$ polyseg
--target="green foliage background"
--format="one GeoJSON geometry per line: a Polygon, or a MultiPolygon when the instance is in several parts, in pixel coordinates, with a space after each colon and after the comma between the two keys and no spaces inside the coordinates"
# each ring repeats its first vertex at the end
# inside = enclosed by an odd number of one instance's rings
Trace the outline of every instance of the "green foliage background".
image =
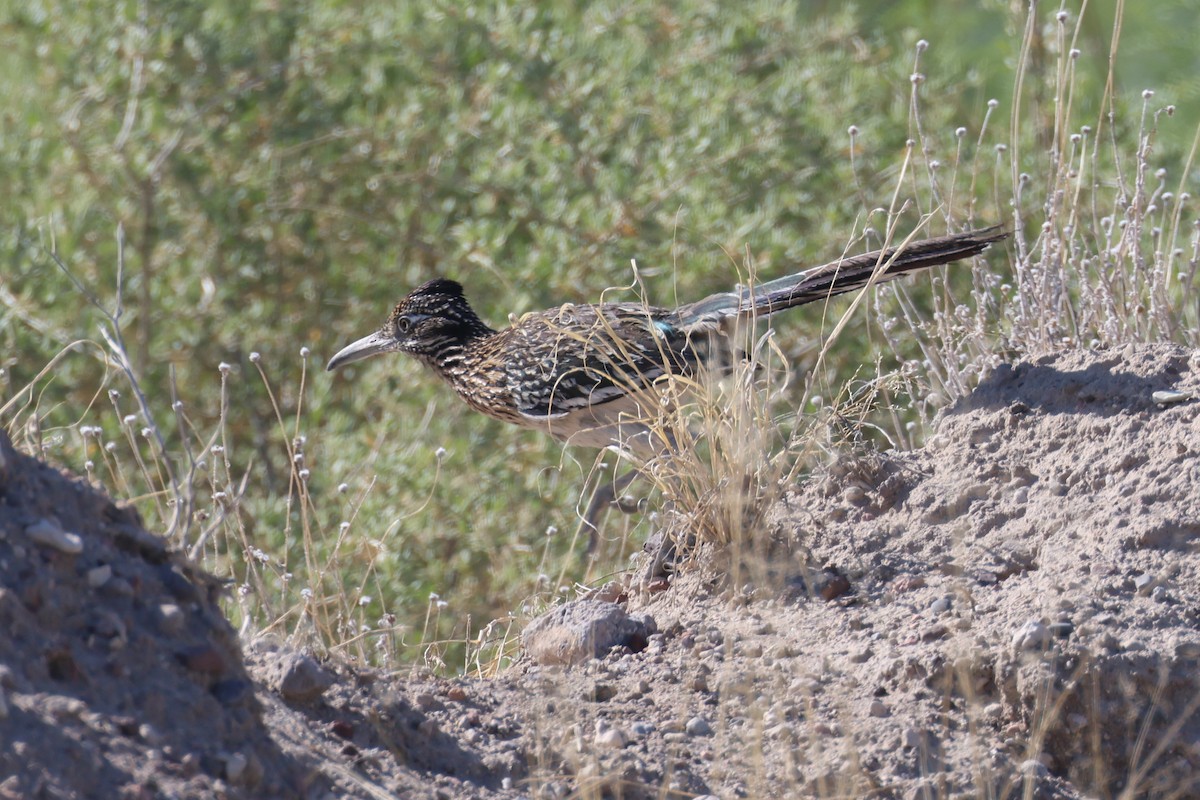
{"type": "MultiPolygon", "coordinates": [[[[418,627],[433,591],[449,604],[432,637],[462,635],[468,618],[477,626],[580,570],[565,535],[546,541],[547,526],[570,530],[591,454],[564,454],[552,443],[474,416],[410,362],[380,360],[332,377],[317,372],[337,347],[376,328],[407,289],[437,274],[460,279],[485,320],[596,296],[607,287],[628,285],[636,258],[651,298],[664,304],[728,287],[747,254],[766,275],[839,254],[871,209],[888,204],[914,123],[909,102],[916,41],[925,37],[921,121],[935,158],[954,159],[961,125],[971,159],[989,97],[1000,101],[981,153],[1007,140],[1009,104],[1026,6],[1008,2],[860,2],[504,3],[193,2],[188,0],[47,0],[11,4],[0,18],[0,186],[0,235],[4,244],[0,338],[6,400],[16,395],[68,342],[95,338],[100,317],[47,254],[52,247],[106,307],[116,303],[118,224],[126,237],[123,297],[132,362],[153,403],[165,414],[177,394],[201,430],[221,417],[219,362],[230,363],[225,431],[235,475],[250,474],[243,502],[247,539],[290,565],[301,559],[287,451],[278,440],[271,400],[248,355],[258,351],[285,418],[299,414],[313,494],[328,498],[315,511],[319,542],[331,542],[356,509],[349,545],[329,574],[358,584],[368,621],[389,610],[418,627]],[[302,394],[300,347],[312,349],[302,394]],[[860,129],[852,161],[848,126],[860,129]]],[[[1115,77],[1118,102],[1138,107],[1142,88],[1154,88],[1180,111],[1158,141],[1163,161],[1182,161],[1200,116],[1197,0],[1167,0],[1128,11],[1115,77]]],[[[48,455],[80,470],[77,422],[103,426],[113,439],[121,420],[95,393],[117,379],[85,350],[34,384],[48,455]]],[[[1079,110],[1094,117],[1107,75],[1114,2],[1090,2],[1079,40],[1079,110]]],[[[1054,11],[1039,9],[1034,64],[1054,61],[1054,11]]],[[[981,224],[1009,218],[984,175],[975,194],[981,224]]],[[[834,371],[847,377],[869,354],[865,335],[839,352],[834,371]]],[[[1033,114],[1050,119],[1052,90],[1052,75],[1037,74],[1033,114]]],[[[820,323],[799,317],[784,324],[799,354],[820,323]]],[[[217,486],[200,480],[202,510],[217,486]]]]}

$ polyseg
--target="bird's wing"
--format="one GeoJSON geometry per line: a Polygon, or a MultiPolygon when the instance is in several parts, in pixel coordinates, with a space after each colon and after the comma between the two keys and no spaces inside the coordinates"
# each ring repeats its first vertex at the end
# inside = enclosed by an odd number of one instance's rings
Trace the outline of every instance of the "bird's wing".
{"type": "Polygon", "coordinates": [[[694,358],[684,338],[659,321],[667,315],[663,311],[634,304],[606,304],[602,306],[565,306],[520,321],[517,326],[526,357],[522,369],[509,371],[509,387],[519,414],[533,421],[560,419],[582,409],[597,411],[606,404],[642,392],[669,371],[684,373],[694,358]]]}

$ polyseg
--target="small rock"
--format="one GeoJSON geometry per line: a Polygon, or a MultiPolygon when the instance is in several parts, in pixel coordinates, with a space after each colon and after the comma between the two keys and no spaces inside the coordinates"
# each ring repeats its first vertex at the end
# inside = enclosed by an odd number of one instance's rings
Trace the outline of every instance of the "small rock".
{"type": "Polygon", "coordinates": [[[712,728],[710,724],[704,717],[698,716],[689,719],[685,726],[685,731],[687,735],[693,737],[708,736],[712,734],[712,728]]]}
{"type": "Polygon", "coordinates": [[[828,571],[822,575],[823,579],[820,583],[819,595],[826,601],[831,601],[847,593],[851,587],[850,581],[842,575],[833,571],[828,571]]]}
{"type": "Polygon", "coordinates": [[[414,706],[422,711],[427,711],[439,709],[443,707],[441,702],[432,694],[428,692],[419,692],[414,696],[413,701],[414,706]]]}
{"type": "Polygon", "coordinates": [[[418,731],[424,736],[428,738],[434,737],[439,733],[440,729],[436,720],[427,718],[422,720],[418,726],[418,731]]]}
{"type": "Polygon", "coordinates": [[[593,685],[589,698],[596,702],[606,702],[612,699],[616,696],[617,692],[616,688],[611,684],[598,682],[593,685]]]}
{"type": "Polygon", "coordinates": [[[938,615],[946,613],[950,611],[952,606],[952,598],[949,596],[942,596],[931,603],[930,610],[933,614],[938,615]]]}
{"type": "Polygon", "coordinates": [[[577,664],[608,653],[613,647],[624,646],[637,653],[645,649],[648,637],[656,631],[656,624],[648,615],[629,616],[621,606],[612,603],[590,600],[575,600],[557,607],[533,621],[522,634],[522,643],[527,653],[535,663],[543,665],[568,665],[577,664]]]}
{"type": "Polygon", "coordinates": [[[640,737],[650,736],[656,729],[653,724],[646,722],[636,722],[631,725],[631,732],[640,737]]]}
{"type": "Polygon", "coordinates": [[[95,589],[104,586],[112,577],[113,571],[110,565],[104,564],[88,570],[86,574],[86,579],[89,587],[95,589]]]}
{"type": "Polygon", "coordinates": [[[0,688],[0,720],[8,718],[9,714],[8,704],[6,698],[6,693],[4,689],[0,688]]]}
{"type": "Polygon", "coordinates": [[[869,644],[851,650],[847,657],[850,662],[858,664],[864,663],[872,658],[874,654],[872,649],[869,644]]]}
{"type": "Polygon", "coordinates": [[[1139,573],[1133,580],[1135,588],[1138,594],[1144,596],[1148,596],[1154,587],[1154,579],[1152,575],[1148,573],[1139,573]]]}
{"type": "Polygon", "coordinates": [[[1028,778],[1042,778],[1048,775],[1048,770],[1045,764],[1036,758],[1032,758],[1024,761],[1019,765],[1018,769],[1021,774],[1028,778]]]}
{"type": "Polygon", "coordinates": [[[1074,631],[1074,624],[1068,620],[1062,620],[1051,623],[1049,627],[1050,632],[1055,638],[1062,639],[1069,638],[1074,631]]]}
{"type": "Polygon", "coordinates": [[[627,737],[619,727],[607,726],[604,730],[596,732],[593,742],[595,747],[600,750],[618,750],[624,747],[627,743],[627,737]]]}
{"type": "Polygon", "coordinates": [[[313,700],[325,692],[334,682],[334,676],[309,655],[292,651],[285,651],[279,654],[267,673],[267,685],[284,699],[293,702],[305,702],[313,700]]]}
{"type": "Polygon", "coordinates": [[[945,624],[939,622],[925,628],[921,634],[921,640],[927,642],[936,641],[944,638],[948,635],[949,630],[945,624]]]}
{"type": "Polygon", "coordinates": [[[248,760],[245,755],[238,753],[234,753],[227,756],[224,761],[224,771],[225,777],[230,783],[237,784],[245,771],[248,764],[248,760]]]}
{"type": "Polygon", "coordinates": [[[452,685],[446,692],[445,696],[450,700],[456,702],[462,702],[466,700],[468,696],[468,694],[464,687],[457,685],[452,685]]]}
{"type": "Polygon", "coordinates": [[[698,674],[691,679],[691,687],[693,691],[700,692],[707,692],[711,690],[706,675],[702,674],[698,674]]]}
{"type": "Polygon", "coordinates": [[[172,603],[164,603],[159,606],[159,612],[161,624],[163,632],[171,635],[178,634],[183,628],[185,621],[185,617],[180,606],[172,603]]]}
{"type": "Polygon", "coordinates": [[[760,658],[763,654],[763,648],[760,642],[748,642],[741,649],[741,655],[750,658],[760,658]]]}
{"type": "Polygon", "coordinates": [[[1020,650],[1040,650],[1049,644],[1051,637],[1050,630],[1039,621],[1031,620],[1015,632],[1012,638],[1013,647],[1020,650]]]}
{"type": "Polygon", "coordinates": [[[341,738],[346,739],[352,739],[354,735],[354,727],[352,723],[344,720],[336,720],[329,725],[330,731],[341,738]]]}
{"type": "Polygon", "coordinates": [[[918,748],[921,743],[921,733],[918,729],[909,727],[905,729],[901,735],[901,744],[903,748],[912,750],[918,748]]]}
{"type": "Polygon", "coordinates": [[[83,539],[77,534],[64,531],[56,522],[48,519],[42,519],[26,527],[25,532],[28,537],[36,543],[50,547],[66,554],[77,555],[83,552],[83,539]]]}
{"type": "Polygon", "coordinates": [[[890,708],[885,703],[877,699],[871,702],[869,709],[869,713],[871,717],[883,718],[891,716],[890,708]]]}

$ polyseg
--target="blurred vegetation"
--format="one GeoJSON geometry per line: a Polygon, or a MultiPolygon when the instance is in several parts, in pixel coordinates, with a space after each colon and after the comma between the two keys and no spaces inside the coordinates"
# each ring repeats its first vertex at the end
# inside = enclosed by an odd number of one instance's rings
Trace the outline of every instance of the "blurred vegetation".
{"type": "MultiPolygon", "coordinates": [[[[341,345],[376,328],[407,289],[437,274],[458,278],[484,318],[493,321],[558,302],[595,300],[606,287],[630,285],[634,258],[650,298],[662,305],[728,287],[748,256],[767,275],[837,255],[892,196],[907,139],[917,136],[909,75],[919,68],[922,138],[934,159],[973,161],[989,98],[1000,101],[978,151],[985,167],[1010,134],[1008,117],[1026,7],[1013,2],[822,2],[517,4],[36,0],[8,6],[0,20],[0,177],[9,199],[0,209],[6,263],[0,285],[0,339],[5,401],[34,386],[4,421],[25,441],[32,423],[48,456],[76,469],[105,455],[76,432],[81,422],[136,451],[136,436],[122,442],[122,417],[136,411],[126,394],[114,410],[98,391],[121,384],[109,364],[84,347],[39,373],[71,341],[96,338],[102,317],[71,282],[72,275],[111,310],[118,297],[118,226],[123,231],[122,318],[130,359],[172,448],[191,436],[171,423],[171,402],[179,397],[199,440],[219,431],[225,451],[199,470],[191,539],[238,485],[243,541],[273,555],[279,582],[304,558],[304,534],[316,537],[327,581],[343,582],[367,625],[389,612],[418,631],[428,611],[425,639],[458,636],[582,573],[582,557],[563,532],[575,529],[575,506],[593,457],[477,417],[409,361],[380,359],[326,378],[321,365],[341,345]],[[298,447],[310,473],[299,503],[293,476],[298,447]],[[915,67],[916,42],[930,41],[915,67]],[[329,498],[309,510],[307,495],[329,498]]],[[[1198,122],[1197,0],[1166,0],[1127,16],[1114,86],[1119,107],[1139,108],[1144,87],[1181,108],[1158,142],[1160,161],[1181,165],[1198,122]]],[[[1091,2],[1079,33],[1078,112],[1101,114],[1114,2],[1091,2]]],[[[1045,8],[1030,61],[1034,120],[1019,133],[1042,148],[1053,117],[1054,9],[1045,8]]],[[[949,214],[984,224],[1011,219],[988,168],[949,214]]],[[[785,345],[803,369],[822,320],[801,313],[783,322],[785,345]]],[[[844,380],[871,357],[868,337],[849,337],[827,366],[844,380]]],[[[137,482],[97,468],[94,475],[119,494],[138,493],[137,482]]],[[[934,206],[928,191],[913,188],[911,222],[934,206]]],[[[253,564],[239,556],[228,565],[241,582],[253,564]]]]}

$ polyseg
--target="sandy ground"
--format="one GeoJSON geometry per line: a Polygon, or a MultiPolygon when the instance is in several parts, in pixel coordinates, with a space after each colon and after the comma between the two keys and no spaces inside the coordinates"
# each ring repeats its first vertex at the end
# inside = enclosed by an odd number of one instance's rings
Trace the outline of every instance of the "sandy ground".
{"type": "Polygon", "coordinates": [[[1000,368],[941,418],[935,438],[921,451],[848,456],[794,490],[771,513],[774,541],[759,555],[703,552],[668,578],[646,566],[617,588],[571,605],[527,633],[528,656],[495,680],[399,676],[318,660],[269,640],[240,642],[218,609],[218,585],[142,529],[136,518],[78,480],[0,445],[0,798],[150,797],[850,797],[1200,797],[1200,401],[1154,392],[1200,392],[1200,353],[1164,345],[1116,350],[1063,353],[1000,368]],[[731,563],[748,565],[730,581],[731,563]]]}

